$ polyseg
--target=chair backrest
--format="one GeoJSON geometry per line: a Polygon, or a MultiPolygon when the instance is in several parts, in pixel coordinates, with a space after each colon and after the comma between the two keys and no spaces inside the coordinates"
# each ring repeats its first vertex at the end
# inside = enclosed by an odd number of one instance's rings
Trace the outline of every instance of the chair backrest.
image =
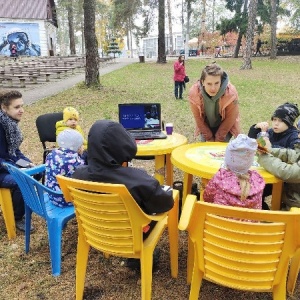
{"type": "Polygon", "coordinates": [[[56,192],[50,189],[43,185],[31,176],[29,174],[36,174],[45,170],[45,165],[41,165],[34,168],[29,169],[25,171],[22,170],[9,164],[5,164],[9,172],[14,178],[18,185],[21,191],[24,200],[27,206],[29,206],[31,210],[37,214],[47,220],[47,214],[45,204],[45,192],[56,196],[60,196],[63,194],[60,192],[56,192]]]}
{"type": "Polygon", "coordinates": [[[146,225],[150,223],[149,217],[142,211],[125,186],[121,184],[114,184],[100,183],[78,180],[65,177],[58,175],[57,179],[65,198],[73,202],[77,218],[79,235],[83,234],[88,244],[97,249],[106,253],[126,256],[140,252],[143,244],[142,232],[142,228],[146,225]]]}
{"type": "Polygon", "coordinates": [[[36,125],[38,132],[40,140],[43,144],[43,148],[46,149],[46,142],[56,142],[56,122],[63,119],[63,114],[62,112],[59,112],[55,113],[49,113],[38,116],[36,120],[36,125]]]}
{"type": "MultiPolygon", "coordinates": [[[[197,258],[199,270],[204,274],[205,279],[228,287],[242,290],[263,291],[274,291],[274,286],[281,286],[277,291],[285,292],[286,277],[290,258],[300,246],[299,226],[300,218],[299,212],[264,211],[218,205],[199,201],[193,204],[189,220],[185,223],[191,239],[195,246],[195,254],[197,258]]],[[[180,220],[181,226],[185,224],[180,220]]],[[[184,219],[188,214],[183,214],[184,219]]]]}

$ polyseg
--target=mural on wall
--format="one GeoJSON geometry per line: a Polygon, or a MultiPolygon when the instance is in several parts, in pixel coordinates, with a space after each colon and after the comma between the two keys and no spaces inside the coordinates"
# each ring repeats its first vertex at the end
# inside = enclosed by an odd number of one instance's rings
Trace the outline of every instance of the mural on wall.
{"type": "Polygon", "coordinates": [[[40,46],[39,23],[0,23],[0,55],[12,56],[12,52],[16,47],[17,55],[41,56],[40,46]]]}

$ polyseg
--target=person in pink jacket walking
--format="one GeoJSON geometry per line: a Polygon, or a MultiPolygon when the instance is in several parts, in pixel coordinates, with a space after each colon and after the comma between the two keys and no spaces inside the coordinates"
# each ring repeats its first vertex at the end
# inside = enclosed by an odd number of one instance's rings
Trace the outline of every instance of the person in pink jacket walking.
{"type": "Polygon", "coordinates": [[[224,169],[222,166],[219,170],[208,183],[205,189],[203,196],[205,201],[223,205],[257,209],[262,209],[262,195],[265,184],[264,180],[258,172],[254,170],[249,170],[254,160],[254,156],[257,150],[257,141],[243,134],[239,134],[235,139],[231,140],[226,149],[225,154],[224,169]]]}
{"type": "Polygon", "coordinates": [[[186,75],[185,68],[185,60],[184,55],[180,55],[178,58],[178,59],[174,64],[174,80],[175,84],[174,89],[175,98],[178,99],[183,99],[182,97],[184,85],[184,79],[186,75]]]}

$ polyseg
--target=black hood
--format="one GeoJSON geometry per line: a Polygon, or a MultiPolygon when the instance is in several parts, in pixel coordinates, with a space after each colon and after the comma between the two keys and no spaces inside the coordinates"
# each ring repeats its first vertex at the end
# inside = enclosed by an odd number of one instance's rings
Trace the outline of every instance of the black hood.
{"type": "Polygon", "coordinates": [[[125,129],[122,125],[116,122],[108,120],[99,120],[94,123],[90,129],[88,137],[88,164],[90,172],[94,173],[97,170],[93,170],[93,168],[97,168],[101,165],[110,166],[108,167],[120,166],[123,162],[127,162],[132,160],[135,156],[137,152],[137,146],[135,141],[125,129]]]}

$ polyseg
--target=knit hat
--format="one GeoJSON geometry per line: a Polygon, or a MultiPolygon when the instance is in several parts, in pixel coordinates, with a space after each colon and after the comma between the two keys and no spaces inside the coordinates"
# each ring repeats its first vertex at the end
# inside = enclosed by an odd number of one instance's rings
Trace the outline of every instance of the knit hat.
{"type": "Polygon", "coordinates": [[[77,110],[75,108],[71,107],[66,107],[63,111],[63,119],[65,122],[72,118],[76,119],[77,121],[79,118],[79,114],[77,110]]]}
{"type": "Polygon", "coordinates": [[[66,129],[64,130],[58,134],[57,138],[57,142],[59,147],[72,150],[76,152],[78,151],[78,149],[82,146],[84,139],[83,141],[83,136],[77,131],[73,129],[66,129]]]}
{"type": "Polygon", "coordinates": [[[246,174],[250,168],[253,163],[255,154],[257,149],[257,143],[255,139],[250,138],[244,134],[239,134],[236,138],[230,141],[226,149],[225,154],[225,164],[228,169],[235,173],[240,174],[246,174]]]}
{"type": "Polygon", "coordinates": [[[284,104],[279,106],[275,111],[273,114],[271,119],[273,120],[274,117],[280,118],[285,124],[289,127],[293,126],[296,119],[299,115],[299,111],[297,105],[297,104],[288,103],[288,102],[284,104]]]}

